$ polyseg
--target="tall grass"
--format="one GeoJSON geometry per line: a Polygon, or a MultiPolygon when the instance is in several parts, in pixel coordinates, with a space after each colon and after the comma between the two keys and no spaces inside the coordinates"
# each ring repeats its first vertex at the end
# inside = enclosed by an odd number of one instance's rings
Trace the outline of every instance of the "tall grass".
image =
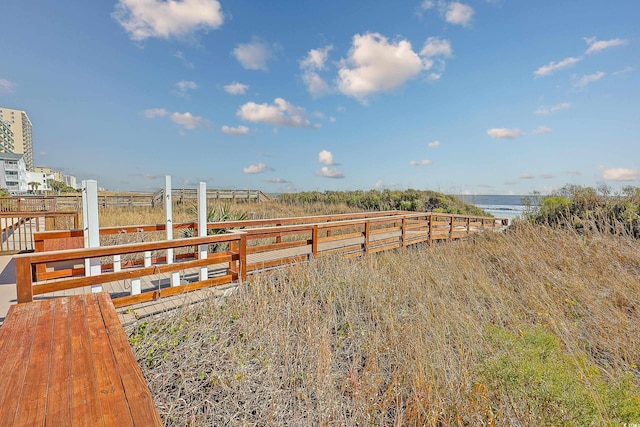
{"type": "Polygon", "coordinates": [[[489,233],[473,240],[378,254],[358,261],[329,257],[253,276],[225,301],[212,299],[199,306],[138,324],[129,337],[164,421],[169,425],[614,425],[640,422],[640,242],[629,238],[598,234],[580,235],[573,231],[524,224],[506,233],[489,233]]]}
{"type": "MultiPolygon", "coordinates": [[[[208,209],[217,209],[230,210],[238,214],[243,214],[249,219],[260,219],[344,213],[357,212],[362,211],[355,208],[350,208],[344,204],[328,205],[321,203],[310,203],[298,205],[288,205],[276,202],[244,203],[231,203],[223,201],[208,202],[208,209]]],[[[100,227],[151,224],[163,224],[165,220],[165,213],[163,208],[142,207],[100,207],[99,212],[100,227]]],[[[173,223],[197,221],[197,206],[193,202],[182,205],[174,205],[173,212],[173,223]]]]}

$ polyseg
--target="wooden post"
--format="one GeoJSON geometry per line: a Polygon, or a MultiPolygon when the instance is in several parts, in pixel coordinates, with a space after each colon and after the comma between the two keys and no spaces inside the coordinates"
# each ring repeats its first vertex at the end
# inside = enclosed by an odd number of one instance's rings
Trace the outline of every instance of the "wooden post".
{"type": "Polygon", "coordinates": [[[246,232],[241,232],[240,238],[239,249],[239,279],[241,282],[246,280],[247,274],[247,236],[246,232]]]}
{"type": "Polygon", "coordinates": [[[406,241],[406,217],[404,216],[402,217],[401,226],[401,243],[402,253],[406,252],[405,251],[406,241]]]}
{"type": "Polygon", "coordinates": [[[17,256],[13,259],[15,260],[16,284],[17,302],[20,303],[32,302],[33,300],[32,278],[31,257],[27,256],[17,256]]]}
{"type": "MultiPolygon", "coordinates": [[[[165,178],[165,187],[164,191],[166,226],[166,240],[173,240],[172,213],[172,201],[171,197],[172,193],[171,176],[167,175],[165,178]]],[[[174,248],[168,248],[166,252],[166,264],[174,264],[174,248]]],[[[180,285],[180,276],[179,272],[172,272],[170,282],[171,280],[171,287],[180,285]]]]}
{"type": "MultiPolygon", "coordinates": [[[[93,180],[82,180],[83,214],[84,248],[96,248],[100,246],[98,211],[97,181],[93,180]]],[[[96,276],[101,274],[100,257],[95,258],[85,259],[85,276],[96,276]]],[[[102,285],[91,286],[92,293],[102,292],[102,285]]]]}
{"type": "Polygon", "coordinates": [[[313,257],[317,257],[318,249],[318,225],[314,225],[312,229],[312,255],[313,257]]]}
{"type": "Polygon", "coordinates": [[[449,237],[449,241],[453,241],[454,227],[454,216],[452,215],[450,215],[450,224],[449,237]]]}
{"type": "Polygon", "coordinates": [[[466,220],[466,231],[468,237],[470,234],[470,222],[471,218],[469,217],[467,217],[466,220]]]}
{"type": "Polygon", "coordinates": [[[433,215],[431,212],[428,217],[428,222],[429,220],[428,227],[428,246],[432,246],[432,240],[433,222],[433,215]]]}
{"type": "MultiPolygon", "coordinates": [[[[199,182],[197,190],[198,206],[198,237],[204,237],[207,235],[207,205],[206,182],[199,182]]],[[[208,244],[203,244],[199,246],[199,259],[206,259],[208,256],[208,244]]],[[[203,281],[208,279],[208,268],[205,266],[200,268],[200,280],[203,281]]]]}
{"type": "Polygon", "coordinates": [[[365,229],[364,230],[364,243],[363,247],[364,255],[367,255],[368,251],[369,242],[370,234],[370,223],[367,219],[364,224],[365,229]]]}

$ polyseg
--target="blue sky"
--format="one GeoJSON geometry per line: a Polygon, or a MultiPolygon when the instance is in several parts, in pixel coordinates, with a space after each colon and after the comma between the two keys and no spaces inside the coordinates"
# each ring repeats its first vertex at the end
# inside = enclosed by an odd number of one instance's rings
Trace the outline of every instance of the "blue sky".
{"type": "Polygon", "coordinates": [[[36,165],[48,166],[83,179],[96,179],[99,186],[114,190],[153,190],[162,187],[164,175],[172,175],[174,187],[192,187],[205,180],[208,188],[260,189],[269,192],[387,188],[433,189],[451,193],[488,194],[528,194],[534,191],[547,193],[566,184],[619,187],[640,184],[640,1],[465,0],[461,1],[287,1],[143,0],[95,1],[7,0],[2,7],[0,78],[0,106],[26,110],[34,126],[34,157],[36,165]]]}

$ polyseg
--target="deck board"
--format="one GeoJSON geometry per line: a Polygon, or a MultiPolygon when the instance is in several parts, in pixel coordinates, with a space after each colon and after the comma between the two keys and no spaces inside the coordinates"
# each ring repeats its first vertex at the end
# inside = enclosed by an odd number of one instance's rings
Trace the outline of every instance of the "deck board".
{"type": "Polygon", "coordinates": [[[122,427],[129,426],[156,426],[162,424],[145,381],[125,335],[112,302],[107,292],[40,301],[12,306],[0,331],[0,350],[4,350],[0,365],[3,382],[0,392],[0,410],[2,421],[10,425],[38,425],[71,426],[97,425],[122,427]]]}

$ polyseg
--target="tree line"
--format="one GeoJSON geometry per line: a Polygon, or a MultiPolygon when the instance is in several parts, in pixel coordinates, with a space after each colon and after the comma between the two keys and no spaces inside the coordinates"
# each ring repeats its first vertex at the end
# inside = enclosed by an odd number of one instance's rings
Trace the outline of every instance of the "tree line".
{"type": "Polygon", "coordinates": [[[448,195],[434,191],[409,189],[405,190],[395,190],[386,189],[382,190],[372,190],[338,191],[283,193],[277,197],[280,202],[293,205],[302,205],[318,203],[329,204],[344,204],[351,208],[373,211],[395,210],[425,212],[433,212],[470,215],[488,215],[483,210],[465,202],[454,196],[448,195]]]}

